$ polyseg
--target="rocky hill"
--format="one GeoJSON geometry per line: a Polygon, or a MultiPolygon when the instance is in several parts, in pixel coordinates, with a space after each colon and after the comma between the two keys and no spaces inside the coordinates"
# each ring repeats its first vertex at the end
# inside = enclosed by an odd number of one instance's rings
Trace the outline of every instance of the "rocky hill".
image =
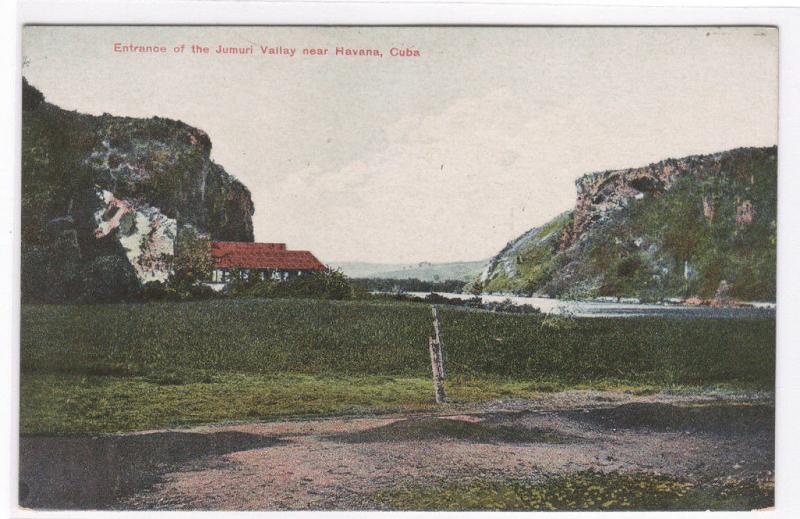
{"type": "Polygon", "coordinates": [[[22,298],[29,301],[90,301],[125,298],[136,292],[145,282],[167,279],[177,237],[186,231],[216,240],[253,241],[252,216],[254,209],[248,189],[210,159],[211,141],[203,131],[178,121],[159,118],[141,119],[103,115],[98,117],[64,110],[45,101],[43,94],[23,80],[22,151],[22,298]]]}
{"type": "Polygon", "coordinates": [[[724,297],[753,300],[775,300],[776,252],[777,147],[764,148],[741,148],[720,153],[665,160],[645,167],[592,173],[576,180],[577,198],[575,208],[513,240],[491,260],[471,289],[492,292],[513,292],[564,297],[635,297],[646,300],[697,296],[701,298],[724,297]]]}

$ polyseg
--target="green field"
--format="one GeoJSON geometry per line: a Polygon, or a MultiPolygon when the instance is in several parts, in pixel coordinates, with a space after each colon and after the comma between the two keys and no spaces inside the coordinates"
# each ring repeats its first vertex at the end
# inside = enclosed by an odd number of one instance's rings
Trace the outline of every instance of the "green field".
{"type": "MultiPolygon", "coordinates": [[[[281,416],[430,408],[432,397],[426,341],[431,329],[429,305],[397,302],[238,299],[200,302],[99,305],[24,305],[22,309],[21,352],[21,425],[25,433],[108,432],[221,421],[257,419],[281,416]]],[[[449,396],[458,402],[531,395],[568,387],[625,387],[645,391],[663,387],[720,385],[767,389],[774,388],[775,318],[717,319],[621,318],[565,318],[536,315],[512,315],[445,307],[442,311],[449,396]]]]}

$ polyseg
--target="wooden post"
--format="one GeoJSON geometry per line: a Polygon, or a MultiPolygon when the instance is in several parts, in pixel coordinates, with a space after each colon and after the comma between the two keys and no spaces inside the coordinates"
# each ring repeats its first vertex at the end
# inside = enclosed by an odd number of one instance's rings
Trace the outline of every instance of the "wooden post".
{"type": "Polygon", "coordinates": [[[446,373],[444,359],[444,346],[440,328],[440,321],[438,309],[436,305],[431,305],[432,309],[434,334],[434,340],[438,345],[439,357],[439,366],[442,379],[446,379],[446,373]]]}
{"type": "Polygon", "coordinates": [[[445,402],[445,396],[442,373],[441,344],[436,342],[433,337],[429,337],[428,345],[431,359],[432,371],[432,377],[435,395],[435,399],[436,403],[440,404],[445,402]]]}

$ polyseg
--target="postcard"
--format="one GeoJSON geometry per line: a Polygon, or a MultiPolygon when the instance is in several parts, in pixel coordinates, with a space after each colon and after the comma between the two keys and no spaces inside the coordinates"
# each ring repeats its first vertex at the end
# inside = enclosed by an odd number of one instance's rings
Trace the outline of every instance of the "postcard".
{"type": "Polygon", "coordinates": [[[22,30],[19,507],[32,510],[364,510],[629,511],[758,510],[774,507],[778,136],[778,28],[768,26],[658,27],[26,25],[22,30]]]}

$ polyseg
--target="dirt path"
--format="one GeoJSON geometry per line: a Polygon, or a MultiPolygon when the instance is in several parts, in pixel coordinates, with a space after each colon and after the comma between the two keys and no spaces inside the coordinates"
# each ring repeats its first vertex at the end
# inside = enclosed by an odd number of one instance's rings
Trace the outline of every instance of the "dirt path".
{"type": "Polygon", "coordinates": [[[374,493],[411,482],[483,478],[539,478],[591,469],[601,471],[643,471],[694,480],[721,478],[771,480],[774,463],[774,405],[768,395],[658,395],[643,396],[597,391],[573,391],[551,394],[532,401],[492,402],[480,405],[445,408],[438,414],[343,418],[213,426],[102,437],[21,437],[21,505],[36,508],[213,509],[221,510],[354,509],[382,507],[374,493]]]}

